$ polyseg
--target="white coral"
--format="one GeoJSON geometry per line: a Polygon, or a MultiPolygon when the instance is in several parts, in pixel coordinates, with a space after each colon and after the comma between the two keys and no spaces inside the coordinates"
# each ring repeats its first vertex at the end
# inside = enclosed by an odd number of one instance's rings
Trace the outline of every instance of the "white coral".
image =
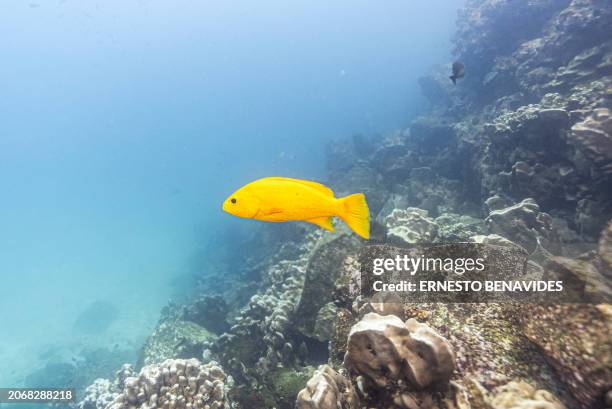
{"type": "Polygon", "coordinates": [[[202,409],[219,409],[224,407],[225,397],[225,375],[222,369],[213,362],[204,365],[196,359],[168,359],[162,363],[144,366],[137,376],[125,378],[125,386],[123,390],[108,407],[108,409],[152,409],[156,408],[167,409],[179,408],[202,409]]]}

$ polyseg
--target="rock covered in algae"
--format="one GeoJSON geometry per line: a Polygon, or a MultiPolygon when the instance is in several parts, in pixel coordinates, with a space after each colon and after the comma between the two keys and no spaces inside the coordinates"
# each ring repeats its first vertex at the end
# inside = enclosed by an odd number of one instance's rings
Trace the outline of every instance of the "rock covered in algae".
{"type": "Polygon", "coordinates": [[[398,209],[394,209],[389,216],[385,219],[387,230],[387,237],[389,241],[400,245],[407,244],[432,242],[436,237],[438,233],[438,226],[433,219],[429,217],[426,210],[415,208],[408,208],[404,210],[398,209]]]}
{"type": "Polygon", "coordinates": [[[142,351],[142,360],[144,364],[149,364],[158,363],[171,358],[190,358],[201,357],[207,343],[214,339],[214,334],[210,332],[205,328],[195,323],[178,318],[174,312],[162,314],[162,318],[153,332],[146,341],[142,351]]]}
{"type": "Polygon", "coordinates": [[[545,275],[546,279],[562,280],[564,288],[564,302],[580,302],[601,303],[610,302],[612,299],[612,288],[605,276],[600,273],[594,264],[587,261],[578,259],[561,257],[553,257],[544,265],[545,275]]]}
{"type": "Polygon", "coordinates": [[[604,168],[605,173],[612,174],[612,114],[608,108],[598,108],[593,111],[592,115],[583,121],[576,124],[571,128],[572,142],[597,164],[604,168]]]}
{"type": "Polygon", "coordinates": [[[499,388],[495,396],[491,399],[490,404],[494,409],[565,409],[566,407],[559,400],[559,399],[547,390],[537,389],[531,385],[525,382],[519,382],[513,381],[499,388]]]}
{"type": "Polygon", "coordinates": [[[553,249],[556,245],[557,239],[552,223],[552,219],[547,213],[541,212],[537,203],[532,198],[527,198],[516,204],[502,209],[491,211],[486,220],[490,233],[497,234],[502,236],[520,245],[531,253],[537,248],[539,244],[545,244],[545,247],[553,249]]]}
{"type": "Polygon", "coordinates": [[[612,387],[612,323],[612,311],[609,304],[594,305],[584,304],[563,304],[561,305],[526,305],[521,316],[522,332],[538,348],[545,359],[555,370],[560,380],[576,399],[582,408],[590,408],[602,401],[604,396],[612,387]]]}
{"type": "MultiPolygon", "coordinates": [[[[524,335],[519,321],[520,317],[528,314],[522,305],[491,303],[451,304],[431,303],[409,304],[405,306],[407,316],[412,317],[426,323],[447,339],[452,346],[456,357],[456,375],[453,379],[467,387],[472,382],[477,382],[485,389],[491,391],[513,379],[523,379],[535,385],[540,389],[547,389],[561,395],[564,400],[568,399],[567,393],[562,393],[558,385],[554,380],[556,376],[555,371],[549,367],[540,353],[524,335]]],[[[470,391],[470,400],[474,394],[470,391]]]]}
{"type": "Polygon", "coordinates": [[[435,223],[439,226],[438,235],[438,241],[443,242],[469,241],[469,238],[475,235],[481,234],[485,232],[485,226],[483,220],[466,215],[462,215],[453,213],[444,213],[435,219],[435,223]]]}
{"type": "Polygon", "coordinates": [[[347,256],[355,252],[359,248],[360,243],[353,234],[341,233],[335,236],[321,240],[316,246],[309,257],[301,295],[296,312],[296,325],[305,336],[315,336],[315,328],[319,314],[325,315],[325,311],[320,313],[321,308],[326,309],[326,304],[332,301],[335,282],[339,279],[343,271],[343,263],[347,256]]]}
{"type": "Polygon", "coordinates": [[[598,247],[598,251],[600,256],[606,265],[606,270],[612,270],[612,221],[607,224],[607,226],[603,231],[600,238],[598,247]]]}

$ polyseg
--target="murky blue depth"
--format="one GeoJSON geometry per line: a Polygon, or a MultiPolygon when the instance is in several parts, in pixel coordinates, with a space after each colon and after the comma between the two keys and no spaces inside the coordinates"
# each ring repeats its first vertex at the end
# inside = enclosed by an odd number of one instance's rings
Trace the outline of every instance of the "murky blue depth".
{"type": "Polygon", "coordinates": [[[271,2],[7,0],[0,3],[0,297],[0,386],[20,386],[29,372],[53,360],[69,359],[84,349],[101,347],[136,350],[157,320],[161,306],[180,292],[181,277],[194,273],[194,260],[205,260],[218,247],[206,245],[229,228],[252,228],[253,222],[237,221],[220,211],[221,201],[235,188],[258,177],[274,174],[321,180],[325,175],[324,149],[327,140],[357,133],[384,133],[408,124],[424,105],[416,80],[431,65],[449,62],[454,19],[461,0],[409,1],[271,2]]]}

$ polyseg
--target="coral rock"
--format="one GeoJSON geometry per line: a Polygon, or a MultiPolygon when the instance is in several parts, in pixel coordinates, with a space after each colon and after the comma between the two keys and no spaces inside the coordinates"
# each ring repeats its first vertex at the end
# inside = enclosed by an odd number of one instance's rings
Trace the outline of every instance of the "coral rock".
{"type": "Polygon", "coordinates": [[[405,324],[396,316],[381,316],[375,313],[369,313],[360,321],[352,327],[349,336],[347,350],[344,361],[345,366],[353,372],[364,376],[380,387],[385,387],[399,381],[409,384],[413,389],[423,389],[435,383],[448,380],[455,368],[455,356],[448,341],[425,324],[420,324],[412,319],[405,324]]]}
{"type": "Polygon", "coordinates": [[[532,386],[524,382],[515,382],[513,381],[501,387],[495,396],[491,399],[491,406],[496,409],[565,409],[565,407],[551,392],[544,390],[538,390],[532,386]]]}
{"type": "Polygon", "coordinates": [[[612,384],[612,340],[609,335],[612,330],[612,316],[605,303],[600,306],[585,304],[564,304],[560,305],[525,305],[519,318],[522,324],[522,332],[540,351],[547,361],[556,371],[560,380],[565,387],[575,398],[581,408],[593,408],[601,400],[612,384]]]}
{"type": "Polygon", "coordinates": [[[335,282],[343,273],[343,262],[348,255],[353,253],[359,248],[360,244],[353,234],[340,234],[324,240],[317,244],[309,258],[302,293],[296,311],[296,326],[304,334],[308,336],[314,336],[315,328],[319,311],[328,303],[332,301],[335,282]]]}
{"type": "Polygon", "coordinates": [[[603,168],[605,173],[612,174],[612,115],[609,109],[604,108],[594,110],[592,115],[585,120],[576,124],[571,128],[572,132],[572,139],[573,143],[598,165],[603,168]]]}
{"type": "Polygon", "coordinates": [[[407,208],[406,210],[394,209],[386,219],[387,235],[389,241],[399,245],[406,244],[429,242],[433,241],[437,235],[438,231],[438,225],[429,217],[426,210],[415,208],[407,208]]]}
{"type": "Polygon", "coordinates": [[[603,231],[600,238],[598,251],[601,258],[606,264],[608,270],[612,268],[612,222],[609,222],[605,229],[603,231]]]}
{"type": "Polygon", "coordinates": [[[106,409],[119,395],[125,386],[126,380],[131,378],[135,375],[132,366],[129,364],[124,364],[116,373],[114,382],[107,379],[100,378],[95,380],[93,384],[89,385],[86,389],[84,398],[75,406],[79,409],[106,409]]]}
{"type": "Polygon", "coordinates": [[[213,362],[204,365],[196,359],[185,360],[181,359],[169,359],[160,364],[148,365],[143,368],[137,376],[127,378],[123,390],[108,407],[108,409],[145,409],[178,407],[219,409],[225,406],[225,375],[222,369],[213,362]]]}
{"type": "Polygon", "coordinates": [[[433,400],[430,394],[426,393],[414,392],[405,392],[401,393],[397,393],[393,398],[393,402],[398,408],[407,409],[431,409],[435,408],[433,400]]]}
{"type": "Polygon", "coordinates": [[[539,205],[532,199],[528,198],[515,205],[502,209],[492,211],[489,215],[486,220],[490,233],[497,234],[502,236],[520,245],[531,253],[540,245],[543,245],[552,251],[556,247],[558,239],[555,231],[552,225],[552,218],[546,213],[540,212],[539,205]]]}
{"type": "Polygon", "coordinates": [[[113,385],[109,380],[100,378],[95,380],[93,384],[87,387],[85,391],[85,397],[77,405],[77,409],[104,409],[115,399],[118,394],[118,391],[114,390],[113,385]]]}
{"type": "Polygon", "coordinates": [[[327,365],[321,365],[312,377],[307,383],[306,387],[299,392],[296,403],[296,409],[356,409],[360,407],[359,398],[349,380],[327,365]]]}

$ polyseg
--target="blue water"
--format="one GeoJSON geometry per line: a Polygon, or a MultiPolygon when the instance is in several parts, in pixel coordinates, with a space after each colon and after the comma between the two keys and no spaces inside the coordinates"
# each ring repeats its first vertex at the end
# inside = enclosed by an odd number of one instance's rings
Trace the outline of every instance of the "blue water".
{"type": "Polygon", "coordinates": [[[255,225],[220,212],[221,201],[235,188],[260,176],[283,175],[319,180],[325,177],[324,146],[329,140],[357,133],[382,134],[404,126],[425,106],[416,81],[431,65],[450,62],[450,40],[459,0],[404,1],[231,1],[175,1],[5,0],[0,3],[0,299],[0,368],[0,386],[13,386],[43,363],[49,349],[62,357],[91,346],[137,348],[156,322],[161,307],[176,293],[175,284],[189,269],[192,258],[206,259],[205,244],[227,229],[255,225]],[[94,334],[75,330],[74,321],[94,302],[111,303],[118,314],[105,330],[94,334]]]}

